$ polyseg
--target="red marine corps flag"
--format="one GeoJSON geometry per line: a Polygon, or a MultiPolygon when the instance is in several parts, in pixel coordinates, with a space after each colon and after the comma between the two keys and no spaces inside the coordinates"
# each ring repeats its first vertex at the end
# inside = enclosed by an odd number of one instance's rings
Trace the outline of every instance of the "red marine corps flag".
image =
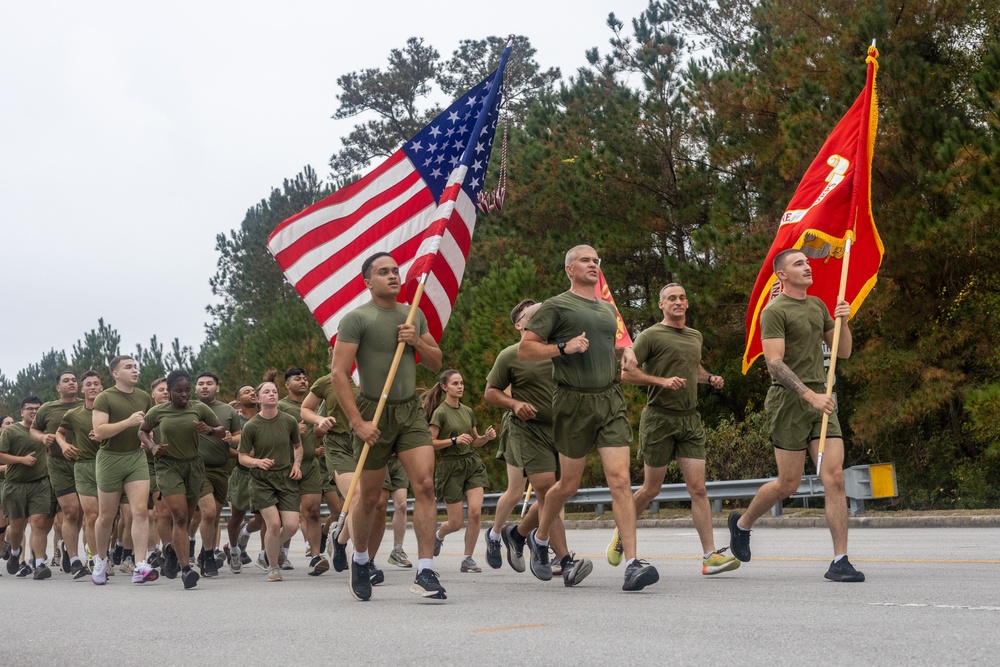
{"type": "Polygon", "coordinates": [[[362,261],[377,251],[390,252],[408,279],[399,300],[413,297],[417,280],[424,281],[424,296],[419,305],[427,320],[430,332],[438,341],[448,320],[461,283],[475,225],[477,197],[483,187],[499,113],[503,75],[512,46],[512,39],[504,49],[497,69],[459,99],[373,171],[278,225],[268,239],[268,247],[286,276],[312,312],[332,344],[342,317],[371,298],[360,274],[362,261]]]}
{"type": "Polygon", "coordinates": [[[808,292],[822,299],[832,313],[836,305],[845,250],[850,240],[851,265],[844,287],[844,299],[851,303],[852,317],[875,284],[884,249],[872,218],[870,196],[871,166],[878,113],[875,83],[878,52],[874,45],[868,49],[866,85],[860,96],[833,130],[803,177],[782,218],[774,241],[758,275],[750,301],[746,318],[747,337],[742,367],[744,375],[762,352],[759,325],[761,311],[780,291],[780,284],[772,269],[773,258],[781,251],[792,248],[800,249],[809,257],[814,281],[808,292]]]}
{"type": "Polygon", "coordinates": [[[602,270],[598,266],[599,278],[598,282],[595,286],[595,297],[611,304],[615,309],[617,321],[616,342],[616,347],[632,347],[633,342],[617,307],[602,270]]]}

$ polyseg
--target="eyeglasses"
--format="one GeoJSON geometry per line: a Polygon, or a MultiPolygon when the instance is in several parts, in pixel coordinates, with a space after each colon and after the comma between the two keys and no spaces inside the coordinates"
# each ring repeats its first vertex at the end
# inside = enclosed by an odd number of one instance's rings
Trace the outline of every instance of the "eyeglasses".
{"type": "Polygon", "coordinates": [[[597,257],[580,257],[577,261],[583,264],[591,264],[591,263],[595,264],[599,267],[601,264],[601,259],[597,257]]]}

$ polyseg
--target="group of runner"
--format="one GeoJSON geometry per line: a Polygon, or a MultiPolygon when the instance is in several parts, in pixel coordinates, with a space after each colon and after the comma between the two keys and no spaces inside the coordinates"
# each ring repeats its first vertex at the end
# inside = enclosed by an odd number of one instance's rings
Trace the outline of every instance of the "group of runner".
{"type": "MultiPolygon", "coordinates": [[[[372,299],[342,319],[331,357],[331,373],[310,384],[306,372],[294,366],[284,372],[285,397],[280,399],[277,372],[270,372],[258,386],[238,386],[231,404],[218,400],[220,385],[216,374],[174,371],[141,390],[135,359],[122,354],[109,362],[114,385],[105,389],[97,372],[59,374],[57,400],[43,404],[35,395],[23,398],[20,421],[5,418],[0,444],[3,551],[7,573],[41,580],[52,576],[45,549],[57,516],[55,568],[102,586],[117,566],[137,583],[179,577],[187,589],[227,564],[234,574],[253,561],[246,552],[252,532],[261,531],[262,548],[257,560],[269,581],[280,581],[290,562],[287,543],[300,527],[308,547],[308,575],[348,570],[352,597],[365,601],[385,576],[371,561],[382,540],[389,497],[396,508],[389,565],[413,567],[403,548],[408,487],[413,491],[413,524],[418,554],[413,592],[426,598],[447,599],[433,564],[447,536],[466,527],[461,573],[481,572],[473,556],[479,533],[487,470],[476,451],[498,437],[492,425],[481,429],[473,410],[461,403],[465,382],[459,370],[447,369],[429,392],[416,396],[416,363],[440,372],[443,355],[419,310],[408,323],[408,307],[397,302],[402,283],[397,262],[386,252],[366,259],[361,272],[372,299]],[[342,531],[330,530],[353,481],[357,486],[342,531]],[[220,514],[229,505],[228,544],[220,549],[220,514]],[[392,384],[383,387],[397,347],[403,350],[392,384]],[[445,502],[447,521],[437,526],[437,500],[445,502]],[[200,532],[202,547],[193,566],[195,533],[200,532]],[[372,422],[381,396],[385,404],[377,424],[372,422]],[[320,506],[325,500],[331,514],[322,524],[320,506]],[[91,560],[80,549],[80,529],[91,560]]],[[[618,320],[614,307],[595,296],[601,260],[591,246],[576,246],[564,261],[570,289],[541,303],[524,299],[509,314],[520,340],[500,352],[486,380],[485,400],[504,410],[497,457],[505,462],[508,484],[485,536],[487,565],[502,568],[502,545],[510,568],[545,581],[560,575],[568,588],[590,575],[594,563],[571,552],[560,515],[579,486],[588,455],[596,446],[613,499],[615,528],[606,553],[611,565],[625,564],[623,590],[638,591],[659,581],[657,568],[637,556],[636,518],[658,492],[670,462],[677,460],[692,500],[692,518],[700,539],[704,576],[730,571],[750,560],[749,536],[754,520],[797,488],[808,451],[815,459],[821,421],[828,414],[829,427],[821,472],[835,557],[825,576],[833,581],[864,581],[848,560],[842,442],[833,399],[824,395],[822,342],[831,343],[833,320],[821,301],[806,294],[812,279],[807,257],[796,250],[779,254],[773,267],[785,290],[762,311],[764,353],[773,382],[765,402],[778,469],[778,480],[762,487],[746,511],[729,515],[730,555],[716,548],[705,484],[705,434],[697,408],[697,385],[722,389],[725,381],[702,367],[702,334],[686,325],[687,299],[683,286],[671,282],[658,293],[663,320],[639,333],[632,347],[616,347],[618,320]],[[629,446],[633,438],[620,381],[649,387],[639,426],[639,454],[644,464],[644,485],[632,493],[629,446]],[[528,482],[537,498],[519,524],[507,523],[528,482]]],[[[850,356],[849,305],[841,301],[833,315],[846,318],[837,355],[850,356]]]]}

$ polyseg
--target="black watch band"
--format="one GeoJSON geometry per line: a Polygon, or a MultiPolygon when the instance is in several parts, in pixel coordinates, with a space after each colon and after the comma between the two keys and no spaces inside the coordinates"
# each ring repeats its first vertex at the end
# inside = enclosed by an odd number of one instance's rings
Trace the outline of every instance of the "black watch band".
{"type": "Polygon", "coordinates": [[[453,436],[452,435],[451,440],[452,445],[457,445],[457,436],[453,436]]]}
{"type": "Polygon", "coordinates": [[[558,342],[557,345],[560,355],[566,355],[567,353],[565,349],[567,344],[566,342],[558,342]]]}

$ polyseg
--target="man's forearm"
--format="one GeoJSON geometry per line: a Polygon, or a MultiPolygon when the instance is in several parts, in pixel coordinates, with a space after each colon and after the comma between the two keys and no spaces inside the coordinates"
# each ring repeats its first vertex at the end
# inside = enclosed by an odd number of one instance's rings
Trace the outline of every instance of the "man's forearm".
{"type": "Polygon", "coordinates": [[[767,361],[767,367],[774,378],[780,385],[791,391],[795,392],[798,396],[802,396],[810,390],[808,388],[787,365],[784,361],[780,359],[767,361]]]}

